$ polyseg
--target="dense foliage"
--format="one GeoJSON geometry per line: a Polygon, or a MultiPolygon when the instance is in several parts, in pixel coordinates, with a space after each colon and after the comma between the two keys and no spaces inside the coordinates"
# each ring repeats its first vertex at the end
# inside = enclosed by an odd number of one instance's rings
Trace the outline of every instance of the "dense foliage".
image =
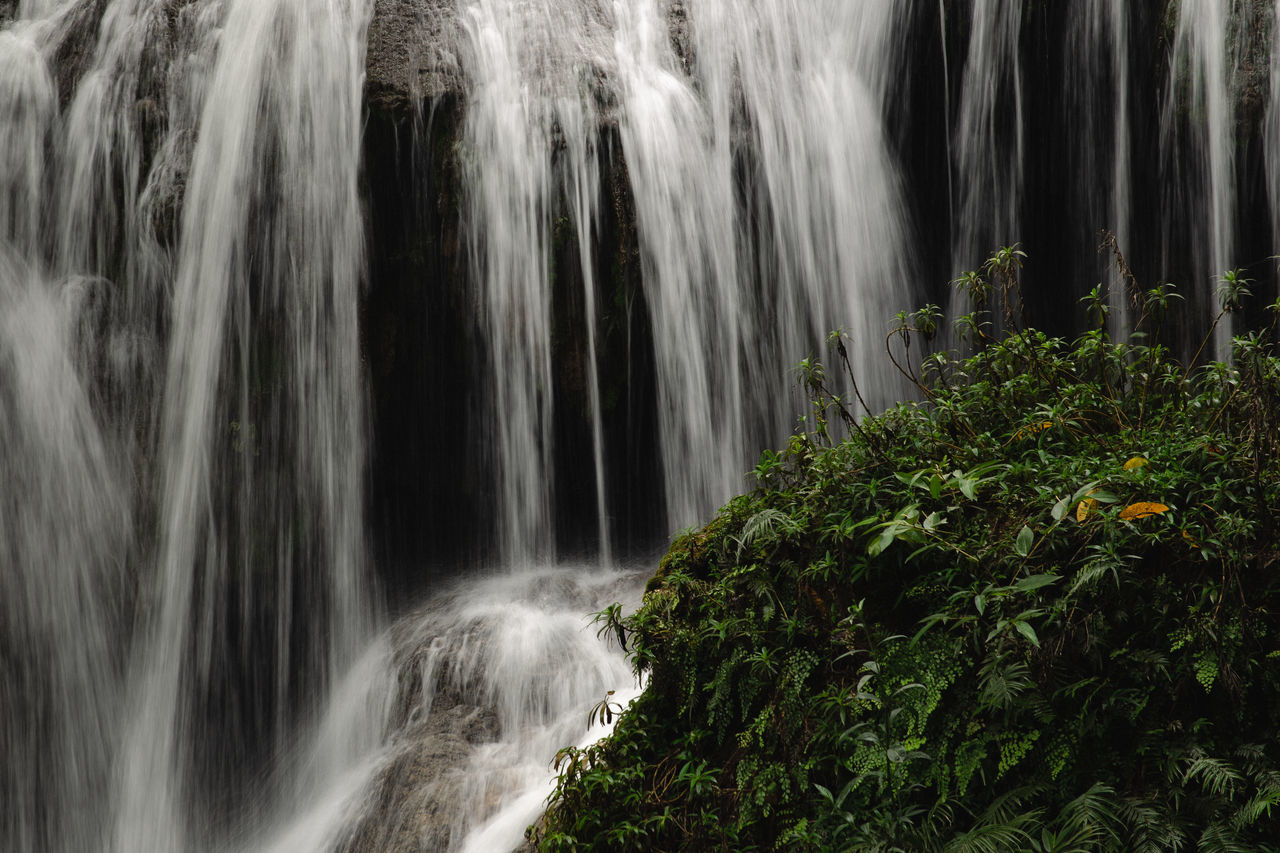
{"type": "MultiPolygon", "coordinates": [[[[614,734],[595,746],[561,752],[559,783],[536,839],[544,851],[968,850],[1117,851],[1280,849],[1280,529],[1280,365],[1265,342],[1275,331],[1236,339],[1233,362],[1186,369],[1151,336],[1118,345],[1099,329],[1070,344],[1018,327],[1009,309],[1004,339],[991,340],[981,312],[961,319],[980,352],[964,361],[934,354],[912,375],[924,398],[855,424],[819,364],[801,365],[815,407],[785,451],[763,455],[755,491],[730,502],[707,527],[678,537],[634,616],[605,611],[603,628],[623,636],[648,689],[623,712],[614,734]],[[839,442],[829,436],[843,422],[851,434],[839,442]]],[[[995,291],[1015,306],[1018,253],[1007,250],[962,282],[978,300],[995,291]]],[[[938,315],[933,307],[899,319],[900,344],[934,331],[938,315]]],[[[1171,295],[1159,288],[1138,296],[1142,331],[1171,295]]],[[[1246,282],[1228,276],[1225,300],[1232,309],[1246,282]]],[[[604,718],[623,710],[604,702],[595,712],[604,718]]]]}

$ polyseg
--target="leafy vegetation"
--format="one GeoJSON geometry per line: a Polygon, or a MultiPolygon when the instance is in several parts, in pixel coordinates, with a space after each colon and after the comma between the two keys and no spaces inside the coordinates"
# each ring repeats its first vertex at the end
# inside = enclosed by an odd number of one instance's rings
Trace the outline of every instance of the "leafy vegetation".
{"type": "MultiPolygon", "coordinates": [[[[1020,327],[1017,316],[1019,253],[1013,246],[958,282],[977,303],[956,326],[977,351],[964,360],[939,352],[912,366],[910,344],[937,332],[937,308],[900,316],[894,334],[909,355],[898,364],[919,388],[923,400],[857,421],[820,364],[806,361],[800,373],[814,406],[784,450],[762,455],[754,492],[734,499],[706,526],[676,539],[634,616],[603,611],[600,628],[623,637],[647,690],[624,711],[605,700],[592,716],[621,716],[613,736],[591,747],[561,751],[558,785],[535,839],[543,851],[1123,851],[1280,849],[1280,523],[1280,363],[1268,346],[1276,328],[1236,339],[1233,363],[1181,366],[1158,341],[1159,321],[1175,295],[1165,286],[1134,294],[1139,321],[1129,342],[1114,343],[1105,332],[1106,302],[1096,291],[1086,300],[1099,326],[1071,344],[1020,327]],[[985,299],[1000,297],[1004,338],[993,339],[985,299]]],[[[1242,275],[1225,278],[1223,311],[1233,310],[1250,294],[1242,275]]],[[[835,335],[836,358],[848,369],[843,341],[835,335]]]]}

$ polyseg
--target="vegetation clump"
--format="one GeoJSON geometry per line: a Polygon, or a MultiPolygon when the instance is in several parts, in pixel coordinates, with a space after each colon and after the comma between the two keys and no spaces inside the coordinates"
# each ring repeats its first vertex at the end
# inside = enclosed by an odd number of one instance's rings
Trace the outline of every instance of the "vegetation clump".
{"type": "MultiPolygon", "coordinates": [[[[1233,362],[1184,367],[1157,341],[1158,315],[1172,294],[1164,287],[1137,294],[1138,333],[1118,344],[1100,327],[1070,344],[1018,326],[1012,308],[1021,253],[1008,248],[961,282],[976,299],[1004,293],[1006,335],[995,341],[980,307],[957,324],[978,344],[971,358],[934,354],[908,373],[924,398],[856,422],[819,364],[801,364],[813,408],[784,451],[763,454],[754,491],[731,501],[710,524],[676,539],[634,616],[605,610],[601,628],[622,636],[647,689],[625,711],[604,701],[595,714],[621,718],[609,739],[558,756],[559,781],[535,840],[541,850],[679,851],[1124,851],[1280,849],[1280,379],[1280,362],[1268,346],[1276,327],[1235,340],[1233,362]]],[[[936,330],[938,311],[931,307],[900,318],[894,333],[903,344],[936,330]]],[[[1248,295],[1244,278],[1228,275],[1224,312],[1248,295]]],[[[1106,309],[1095,290],[1089,301],[1101,321],[1106,309]]],[[[849,367],[838,335],[836,356],[849,367]]]]}

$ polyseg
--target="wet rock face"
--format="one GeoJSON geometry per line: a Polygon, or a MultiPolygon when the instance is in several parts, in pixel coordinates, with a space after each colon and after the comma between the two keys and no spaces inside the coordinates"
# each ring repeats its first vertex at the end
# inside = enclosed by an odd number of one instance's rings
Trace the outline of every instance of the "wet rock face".
{"type": "MultiPolygon", "coordinates": [[[[455,0],[375,0],[368,35],[365,90],[368,107],[373,111],[399,116],[410,115],[417,105],[442,97],[460,95],[462,91],[461,70],[455,48],[458,42],[455,0]]],[[[692,62],[692,41],[684,0],[670,0],[667,15],[673,48],[687,70],[692,62]]]]}
{"type": "Polygon", "coordinates": [[[456,22],[452,0],[376,0],[369,28],[366,64],[366,100],[371,111],[408,115],[419,102],[459,92],[460,87],[458,59],[452,52],[456,22]]]}
{"type": "Polygon", "coordinates": [[[1233,79],[1234,96],[1236,103],[1237,134],[1240,139],[1249,139],[1263,124],[1271,87],[1271,56],[1275,15],[1269,0],[1249,0],[1239,14],[1235,38],[1238,55],[1236,72],[1233,79]]]}
{"type": "Polygon", "coordinates": [[[18,0],[0,0],[0,26],[12,20],[16,17],[17,4],[18,0]]]}
{"type": "Polygon", "coordinates": [[[693,61],[692,37],[685,5],[685,0],[672,0],[667,12],[668,27],[670,32],[671,45],[676,55],[680,60],[686,72],[690,71],[693,61]]]}
{"type": "Polygon", "coordinates": [[[80,81],[93,62],[100,24],[107,5],[107,0],[87,0],[73,9],[64,20],[60,40],[50,62],[58,87],[60,102],[64,108],[70,101],[80,81]]]}
{"type": "Polygon", "coordinates": [[[457,839],[451,838],[459,823],[459,808],[464,799],[465,768],[478,745],[495,741],[501,733],[496,709],[477,701],[475,685],[452,683],[448,676],[430,663],[444,646],[450,659],[461,653],[465,646],[484,643],[483,637],[473,632],[444,637],[420,628],[409,618],[392,630],[395,649],[396,694],[389,710],[390,754],[366,795],[363,809],[335,848],[340,853],[361,853],[375,850],[390,853],[425,853],[453,848],[457,839]]]}
{"type": "Polygon", "coordinates": [[[408,727],[400,733],[396,754],[378,775],[368,809],[337,849],[343,853],[357,853],[375,850],[387,853],[421,853],[451,849],[457,806],[462,797],[462,769],[477,745],[494,740],[498,732],[497,716],[492,710],[461,703],[451,705],[439,702],[426,720],[408,727]]]}

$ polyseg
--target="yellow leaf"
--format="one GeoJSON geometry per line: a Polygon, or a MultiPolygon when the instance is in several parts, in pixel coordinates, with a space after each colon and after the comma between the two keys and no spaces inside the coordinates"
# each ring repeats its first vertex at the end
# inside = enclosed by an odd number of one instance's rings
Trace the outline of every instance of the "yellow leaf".
{"type": "Polygon", "coordinates": [[[1148,460],[1140,456],[1134,456],[1124,463],[1124,469],[1128,471],[1132,471],[1140,469],[1148,464],[1148,460]]]}
{"type": "Polygon", "coordinates": [[[1127,520],[1143,518],[1163,513],[1168,511],[1169,507],[1163,504],[1152,502],[1139,502],[1130,505],[1121,510],[1118,517],[1122,520],[1127,520]]]}
{"type": "Polygon", "coordinates": [[[1051,428],[1053,424],[1050,420],[1038,423],[1029,425],[1016,431],[1013,437],[1014,440],[1019,440],[1024,437],[1029,437],[1041,431],[1051,428]]]}
{"type": "Polygon", "coordinates": [[[1076,518],[1078,522],[1084,522],[1087,518],[1094,510],[1098,504],[1098,500],[1091,498],[1085,498],[1079,502],[1076,512],[1076,518]]]}
{"type": "Polygon", "coordinates": [[[1193,536],[1191,536],[1185,529],[1181,531],[1182,538],[1194,549],[1199,549],[1200,546],[1193,536]]]}

